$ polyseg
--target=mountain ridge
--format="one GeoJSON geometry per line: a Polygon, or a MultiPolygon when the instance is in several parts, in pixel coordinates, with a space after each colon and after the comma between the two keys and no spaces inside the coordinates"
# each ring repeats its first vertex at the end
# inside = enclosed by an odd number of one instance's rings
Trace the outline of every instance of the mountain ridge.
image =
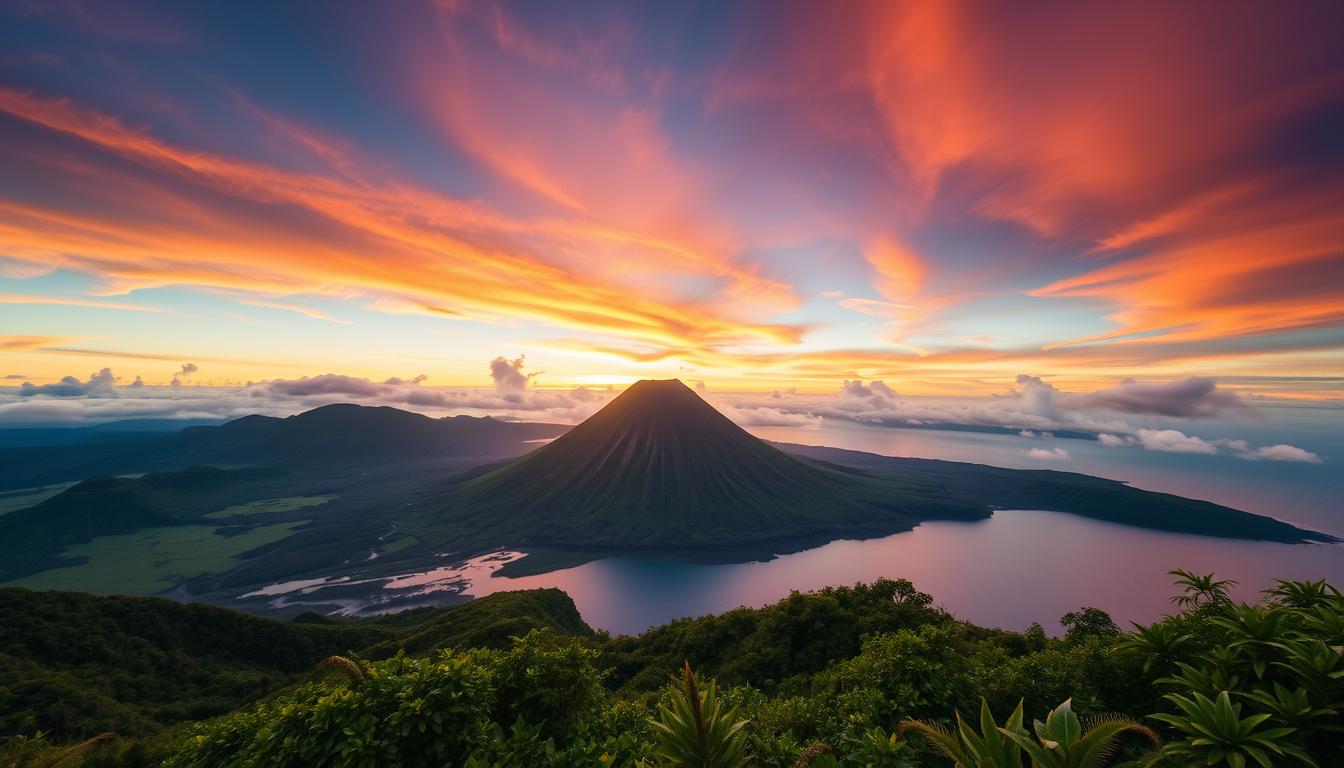
{"type": "Polygon", "coordinates": [[[0,450],[0,466],[7,467],[0,479],[0,490],[31,487],[101,475],[179,469],[197,465],[259,465],[292,467],[370,465],[417,458],[506,455],[533,440],[553,437],[569,429],[565,425],[503,421],[488,417],[453,416],[438,419],[386,406],[331,404],[283,418],[253,414],[215,426],[191,426],[173,434],[150,433],[134,439],[99,441],[77,445],[10,448],[0,450]]]}

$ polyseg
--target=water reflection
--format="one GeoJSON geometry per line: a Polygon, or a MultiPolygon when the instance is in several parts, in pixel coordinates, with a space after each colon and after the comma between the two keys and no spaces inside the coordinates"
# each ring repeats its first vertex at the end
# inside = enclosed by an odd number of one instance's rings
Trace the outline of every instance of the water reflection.
{"type": "Polygon", "coordinates": [[[1344,547],[1337,545],[1308,546],[1222,540],[1149,531],[1057,513],[1015,510],[998,512],[990,520],[972,523],[936,522],[922,525],[914,531],[868,541],[840,541],[759,564],[709,565],[613,558],[534,577],[473,579],[466,593],[478,597],[504,590],[555,586],[570,593],[588,624],[617,633],[634,633],[674,618],[722,612],[741,605],[758,606],[778,600],[792,589],[806,590],[881,578],[908,578],[956,615],[986,625],[1022,630],[1036,620],[1053,630],[1061,614],[1089,604],[1109,611],[1119,621],[1151,621],[1170,608],[1171,580],[1166,571],[1179,567],[1215,572],[1240,581],[1234,596],[1250,600],[1274,578],[1327,578],[1344,585],[1344,547]]]}

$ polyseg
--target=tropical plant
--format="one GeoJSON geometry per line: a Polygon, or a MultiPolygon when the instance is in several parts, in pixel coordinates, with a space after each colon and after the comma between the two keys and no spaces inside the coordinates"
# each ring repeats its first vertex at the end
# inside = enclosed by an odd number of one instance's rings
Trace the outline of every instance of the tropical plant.
{"type": "Polygon", "coordinates": [[[1309,609],[1325,604],[1344,602],[1344,594],[1324,580],[1306,581],[1275,580],[1275,586],[1263,591],[1266,597],[1279,604],[1298,609],[1309,609]]]}
{"type": "Polygon", "coordinates": [[[1211,663],[1206,659],[1204,663],[1197,665],[1184,662],[1175,662],[1179,671],[1171,676],[1158,679],[1156,682],[1178,688],[1190,692],[1203,694],[1209,697],[1215,697],[1222,691],[1239,689],[1241,682],[1240,677],[1227,671],[1224,666],[1211,663]]]}
{"type": "Polygon", "coordinates": [[[907,759],[906,745],[897,733],[874,727],[859,735],[847,738],[848,762],[864,768],[909,768],[910,763],[907,759]]]}
{"type": "Polygon", "coordinates": [[[1081,720],[1072,710],[1072,700],[1067,700],[1047,714],[1046,721],[1034,720],[1035,741],[1022,729],[1012,730],[1005,728],[1000,731],[1030,755],[1033,768],[1102,768],[1117,749],[1122,736],[1132,732],[1146,739],[1155,747],[1161,747],[1160,740],[1152,730],[1125,716],[1116,714],[1104,714],[1081,720]]]}
{"type": "Polygon", "coordinates": [[[1294,678],[1311,691],[1324,699],[1339,700],[1344,697],[1344,647],[1330,645],[1319,639],[1301,638],[1283,645],[1283,659],[1273,663],[1290,673],[1294,678]]]}
{"type": "Polygon", "coordinates": [[[1002,727],[997,725],[987,701],[982,698],[981,702],[978,732],[965,722],[957,711],[955,730],[938,723],[905,718],[895,733],[899,737],[911,732],[924,737],[935,750],[952,761],[955,768],[1020,768],[1022,764],[1022,751],[1007,733],[1027,733],[1023,727],[1023,702],[1019,703],[1002,727]]]}
{"type": "Polygon", "coordinates": [[[1253,606],[1243,604],[1224,616],[1216,616],[1209,620],[1212,624],[1228,631],[1228,641],[1222,647],[1243,653],[1258,680],[1263,678],[1270,662],[1277,654],[1281,641],[1285,639],[1286,629],[1284,621],[1288,613],[1276,607],[1253,606]]]}
{"type": "Polygon", "coordinates": [[[750,762],[744,729],[748,723],[738,719],[736,708],[725,709],[717,693],[715,683],[711,680],[702,690],[688,661],[683,664],[682,680],[670,688],[670,703],[660,707],[659,717],[651,722],[658,744],[655,756],[662,764],[676,768],[738,768],[750,762]]]}
{"type": "Polygon", "coordinates": [[[1241,768],[1252,763],[1267,768],[1283,765],[1283,759],[1291,759],[1301,764],[1316,767],[1315,761],[1290,738],[1297,729],[1287,726],[1263,727],[1271,714],[1255,714],[1241,717],[1242,704],[1232,702],[1228,691],[1222,691],[1214,700],[1196,691],[1189,697],[1169,693],[1165,697],[1180,709],[1181,715],[1163,713],[1152,715],[1153,719],[1165,723],[1185,735],[1184,739],[1168,743],[1163,749],[1163,754],[1197,765],[1226,765],[1232,768],[1241,768]]]}
{"type": "Polygon", "coordinates": [[[1229,589],[1237,584],[1237,581],[1216,579],[1213,573],[1200,575],[1184,569],[1177,569],[1169,572],[1169,575],[1176,577],[1175,584],[1183,589],[1183,594],[1173,597],[1172,601],[1183,609],[1194,609],[1225,604],[1229,599],[1229,589]]]}
{"type": "Polygon", "coordinates": [[[1119,646],[1144,653],[1147,657],[1144,662],[1143,671],[1148,672],[1156,665],[1167,666],[1173,663],[1190,644],[1194,636],[1169,618],[1148,626],[1133,623],[1135,631],[1121,640],[1119,646]]]}
{"type": "Polygon", "coordinates": [[[1255,690],[1241,693],[1245,698],[1254,703],[1271,715],[1274,720],[1304,732],[1320,729],[1328,731],[1344,732],[1344,723],[1340,719],[1340,710],[1332,706],[1320,706],[1313,702],[1313,698],[1305,688],[1289,689],[1279,682],[1274,682],[1272,690],[1255,690]]]}

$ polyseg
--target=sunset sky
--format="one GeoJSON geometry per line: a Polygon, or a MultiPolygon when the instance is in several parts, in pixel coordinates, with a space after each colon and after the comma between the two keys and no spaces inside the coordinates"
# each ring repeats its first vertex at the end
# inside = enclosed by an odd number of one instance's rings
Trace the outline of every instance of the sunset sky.
{"type": "Polygon", "coordinates": [[[0,376],[38,386],[108,368],[122,383],[221,385],[329,374],[450,386],[491,385],[491,359],[526,360],[511,371],[556,388],[678,376],[719,390],[835,392],[844,379],[879,380],[902,394],[982,395],[1015,387],[1021,374],[1076,393],[1204,376],[1239,394],[1328,400],[1344,393],[1344,4],[1138,3],[581,3],[301,3],[268,5],[265,19],[251,3],[0,2],[0,376]]]}

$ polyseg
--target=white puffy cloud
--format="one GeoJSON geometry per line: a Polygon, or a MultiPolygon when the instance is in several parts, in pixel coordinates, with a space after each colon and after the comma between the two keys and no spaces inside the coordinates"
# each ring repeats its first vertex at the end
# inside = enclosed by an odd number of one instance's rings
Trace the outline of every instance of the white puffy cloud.
{"type": "Polygon", "coordinates": [[[1261,460],[1308,463],[1322,463],[1322,458],[1317,454],[1298,447],[1286,444],[1277,444],[1266,446],[1240,454],[1241,457],[1250,460],[1261,460]]]}
{"type": "Polygon", "coordinates": [[[1209,454],[1217,453],[1218,447],[1198,437],[1190,436],[1178,430],[1172,429],[1140,429],[1135,432],[1135,437],[1140,445],[1147,450],[1176,453],[1209,454]]]}
{"type": "Polygon", "coordinates": [[[1050,461],[1071,461],[1071,457],[1067,450],[1060,448],[1047,449],[1045,448],[1032,448],[1026,451],[1026,455],[1031,458],[1050,461]]]}
{"type": "Polygon", "coordinates": [[[860,380],[844,380],[837,401],[843,402],[847,401],[859,408],[879,406],[888,406],[896,401],[896,393],[881,380],[875,380],[866,385],[860,380]]]}
{"type": "Polygon", "coordinates": [[[498,356],[490,362],[490,372],[497,391],[502,397],[517,399],[521,399],[521,394],[530,386],[532,379],[542,372],[524,373],[525,356],[521,355],[513,360],[509,360],[502,356],[498,356]]]}
{"type": "Polygon", "coordinates": [[[1167,452],[1211,455],[1219,453],[1226,453],[1243,459],[1311,463],[1322,463],[1323,459],[1316,453],[1288,444],[1281,444],[1252,448],[1246,440],[1236,439],[1205,440],[1174,429],[1155,430],[1140,429],[1133,435],[1098,434],[1098,441],[1107,446],[1139,446],[1148,450],[1167,452]]]}

